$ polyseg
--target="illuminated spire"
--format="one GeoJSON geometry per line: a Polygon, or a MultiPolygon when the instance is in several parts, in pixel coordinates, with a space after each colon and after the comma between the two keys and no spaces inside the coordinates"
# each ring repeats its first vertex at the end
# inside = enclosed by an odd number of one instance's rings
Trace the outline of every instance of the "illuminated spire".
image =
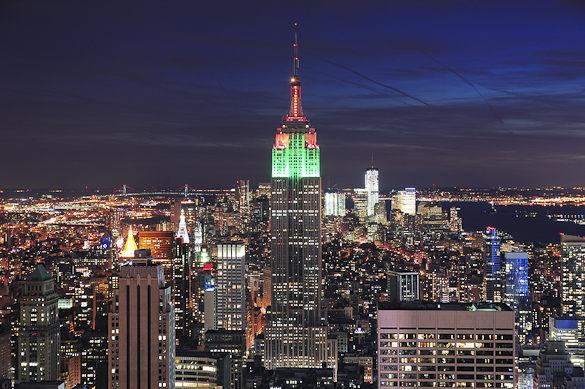
{"type": "Polygon", "coordinates": [[[138,248],[138,247],[135,241],[132,226],[130,226],[128,231],[127,238],[122,251],[120,254],[120,257],[125,258],[134,258],[134,253],[138,248]]]}
{"type": "Polygon", "coordinates": [[[181,212],[179,225],[177,233],[177,238],[181,238],[182,239],[183,243],[188,244],[190,240],[189,239],[186,223],[184,210],[182,208],[181,212]]]}
{"type": "Polygon", "coordinates": [[[290,95],[290,107],[288,115],[287,114],[284,121],[309,121],[303,114],[302,107],[301,86],[299,74],[300,72],[300,62],[299,49],[298,32],[299,22],[294,22],[292,26],[294,33],[294,40],[292,44],[293,53],[292,57],[293,73],[290,80],[290,86],[291,90],[290,95]]]}

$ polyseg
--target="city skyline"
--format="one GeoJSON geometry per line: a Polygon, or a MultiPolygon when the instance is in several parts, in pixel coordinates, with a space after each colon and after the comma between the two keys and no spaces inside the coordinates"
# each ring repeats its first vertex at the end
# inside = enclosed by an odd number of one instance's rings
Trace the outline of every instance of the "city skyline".
{"type": "Polygon", "coordinates": [[[259,3],[251,7],[234,5],[223,10],[209,4],[199,8],[179,1],[161,11],[150,1],[138,11],[126,3],[114,9],[90,3],[81,6],[67,1],[50,4],[8,3],[2,5],[0,33],[14,39],[2,41],[9,58],[1,64],[2,163],[11,166],[3,182],[3,187],[117,187],[125,183],[132,187],[176,187],[186,182],[222,187],[244,176],[254,182],[266,182],[269,178],[267,150],[274,117],[280,117],[286,104],[284,87],[290,68],[285,42],[290,41],[289,28],[291,20],[300,20],[305,54],[304,81],[312,91],[306,102],[327,152],[322,157],[324,186],[357,187],[373,152],[380,171],[382,188],[432,185],[483,187],[502,186],[577,185],[585,162],[579,145],[582,138],[583,52],[580,43],[585,36],[581,21],[585,8],[576,2],[517,3],[512,5],[411,2],[374,3],[360,8],[319,6],[285,7],[259,3]]]}
{"type": "Polygon", "coordinates": [[[585,187],[581,181],[582,150],[583,51],[573,39],[584,31],[579,18],[585,7],[574,2],[545,2],[533,6],[412,0],[353,7],[296,4],[194,5],[180,0],[161,9],[150,2],[83,5],[66,0],[49,3],[14,2],[0,6],[0,37],[5,29],[17,33],[0,74],[0,109],[6,174],[0,188],[0,388],[95,389],[185,388],[246,389],[467,387],[513,389],[585,389],[585,187]],[[39,187],[49,183],[53,189],[11,189],[19,181],[39,187]],[[566,185],[542,187],[551,178],[566,185]]]}

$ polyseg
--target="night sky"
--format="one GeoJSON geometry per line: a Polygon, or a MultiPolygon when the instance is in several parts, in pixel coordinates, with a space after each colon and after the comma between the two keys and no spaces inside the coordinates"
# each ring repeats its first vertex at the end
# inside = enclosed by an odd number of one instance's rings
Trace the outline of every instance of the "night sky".
{"type": "Polygon", "coordinates": [[[125,183],[136,189],[150,187],[180,188],[185,182],[195,187],[229,187],[238,178],[249,178],[253,183],[269,181],[270,152],[275,130],[288,107],[290,64],[291,21],[298,20],[301,25],[301,73],[305,111],[316,128],[322,152],[322,173],[324,186],[360,187],[372,154],[381,176],[381,187],[494,186],[585,185],[585,3],[577,1],[466,1],[342,2],[311,2],[135,1],[4,1],[0,3],[0,188],[117,187],[125,183]]]}

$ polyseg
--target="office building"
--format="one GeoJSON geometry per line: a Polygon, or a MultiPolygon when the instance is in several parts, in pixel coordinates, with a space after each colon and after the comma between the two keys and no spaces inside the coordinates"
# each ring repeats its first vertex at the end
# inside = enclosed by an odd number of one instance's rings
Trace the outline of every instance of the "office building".
{"type": "Polygon", "coordinates": [[[175,316],[176,340],[179,345],[186,341],[192,335],[192,330],[190,325],[191,319],[189,304],[192,286],[191,268],[192,264],[192,258],[189,244],[183,243],[182,239],[176,238],[174,244],[172,267],[173,301],[175,316]]]}
{"type": "Polygon", "coordinates": [[[528,254],[524,252],[504,252],[505,264],[505,292],[503,300],[508,305],[515,311],[518,337],[519,344],[525,344],[532,329],[532,308],[528,285],[528,254]]]}
{"type": "Polygon", "coordinates": [[[219,387],[224,387],[222,383],[229,383],[229,365],[225,368],[222,363],[230,359],[220,358],[208,352],[190,351],[181,351],[177,352],[175,359],[176,363],[175,368],[176,375],[175,382],[175,388],[188,388],[215,389],[219,387]]]}
{"type": "Polygon", "coordinates": [[[584,288],[585,282],[585,237],[574,236],[570,235],[561,235],[561,312],[563,316],[570,317],[585,317],[585,292],[584,288]]]}
{"type": "Polygon", "coordinates": [[[585,339],[581,336],[585,323],[585,319],[567,318],[561,318],[549,317],[549,340],[554,341],[561,341],[564,343],[566,350],[569,354],[572,363],[576,365],[583,366],[585,362],[585,339]]]}
{"type": "Polygon", "coordinates": [[[346,212],[345,198],[345,194],[340,192],[326,192],[324,195],[324,216],[345,216],[346,212]]]}
{"type": "Polygon", "coordinates": [[[564,342],[560,341],[548,341],[538,355],[536,366],[534,373],[533,389],[576,389],[585,387],[585,378],[583,375],[583,368],[574,366],[571,361],[569,353],[566,351],[564,342]]]}
{"type": "Polygon", "coordinates": [[[238,204],[238,209],[241,219],[242,223],[247,223],[250,218],[250,201],[251,197],[249,180],[238,180],[236,184],[236,192],[238,204]]]}
{"type": "Polygon", "coordinates": [[[378,311],[378,378],[379,388],[428,387],[437,387],[514,388],[515,355],[514,328],[514,312],[504,304],[480,303],[476,304],[446,303],[404,302],[381,304],[378,311]]]}
{"type": "Polygon", "coordinates": [[[392,203],[392,209],[397,210],[406,215],[416,215],[416,188],[405,188],[404,190],[400,190],[393,198],[392,203]]]}
{"type": "Polygon", "coordinates": [[[245,278],[245,246],[241,243],[226,243],[217,245],[217,277],[216,275],[217,328],[228,330],[244,331],[246,327],[245,321],[246,315],[245,278]]]}
{"type": "Polygon", "coordinates": [[[420,299],[420,278],[418,272],[396,271],[389,271],[387,275],[388,285],[388,293],[390,301],[412,301],[420,299]]]}
{"type": "Polygon", "coordinates": [[[121,267],[118,287],[115,292],[108,319],[108,360],[109,388],[130,389],[164,387],[174,389],[175,349],[175,331],[174,310],[172,302],[171,289],[165,282],[162,265],[153,266],[147,258],[121,267]]]}
{"type": "Polygon", "coordinates": [[[484,300],[488,302],[502,302],[503,287],[501,270],[500,239],[497,234],[497,230],[493,227],[487,227],[484,233],[484,237],[486,248],[484,276],[484,300]]]}
{"type": "Polygon", "coordinates": [[[60,327],[58,313],[58,304],[59,296],[56,289],[54,280],[43,265],[37,265],[35,270],[24,280],[22,294],[19,299],[20,307],[20,327],[18,339],[18,347],[17,382],[53,381],[59,379],[60,367],[60,327]]]}
{"type": "Polygon", "coordinates": [[[365,175],[365,189],[367,193],[367,217],[374,216],[375,212],[375,207],[379,200],[379,173],[378,169],[372,166],[366,170],[365,175]]]}
{"type": "Polygon", "coordinates": [[[173,256],[173,233],[170,231],[139,231],[139,241],[138,245],[139,249],[146,249],[150,250],[153,260],[160,262],[170,263],[173,256]]]}
{"type": "Polygon", "coordinates": [[[324,364],[336,366],[336,361],[327,361],[327,330],[321,310],[322,289],[321,278],[321,198],[320,153],[316,132],[303,112],[299,72],[298,43],[295,32],[295,40],[293,44],[293,74],[290,80],[290,110],[283,118],[281,126],[277,128],[272,154],[271,209],[271,257],[272,281],[272,306],[267,318],[265,333],[265,365],[267,369],[288,368],[320,368],[324,364]]]}
{"type": "Polygon", "coordinates": [[[365,188],[355,188],[353,191],[352,201],[354,206],[353,208],[354,212],[359,219],[362,224],[367,221],[368,204],[368,200],[367,191],[365,188]]]}

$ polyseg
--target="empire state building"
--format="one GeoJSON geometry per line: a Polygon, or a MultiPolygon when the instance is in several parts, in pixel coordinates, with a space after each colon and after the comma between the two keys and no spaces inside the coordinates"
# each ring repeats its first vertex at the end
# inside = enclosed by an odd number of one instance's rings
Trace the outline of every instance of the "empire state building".
{"type": "Polygon", "coordinates": [[[329,367],[335,370],[337,352],[334,340],[328,340],[327,329],[322,313],[321,263],[322,259],[321,238],[321,197],[320,152],[315,129],[310,124],[302,109],[301,84],[299,73],[298,39],[296,31],[293,46],[293,73],[290,79],[290,110],[283,118],[281,126],[277,128],[272,153],[271,207],[270,215],[271,233],[272,305],[268,318],[265,334],[265,365],[267,369],[288,368],[314,368],[329,367]]]}

